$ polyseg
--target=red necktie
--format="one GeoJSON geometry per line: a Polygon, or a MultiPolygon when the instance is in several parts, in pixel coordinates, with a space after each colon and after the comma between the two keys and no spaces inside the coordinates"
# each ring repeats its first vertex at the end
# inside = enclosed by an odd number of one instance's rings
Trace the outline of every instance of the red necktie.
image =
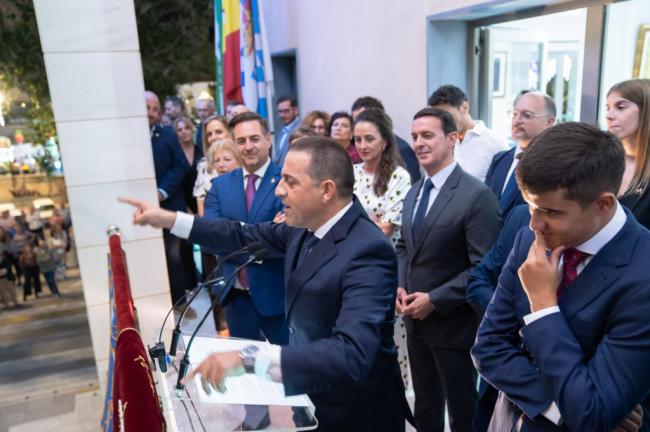
{"type": "MultiPolygon", "coordinates": [[[[255,185],[256,179],[259,177],[255,174],[247,174],[247,182],[245,192],[245,198],[246,210],[249,215],[252,207],[256,192],[255,185]]],[[[249,288],[249,283],[247,273],[245,267],[239,271],[238,276],[239,281],[243,288],[249,288]]]]}
{"type": "Polygon", "coordinates": [[[574,282],[578,275],[577,270],[578,265],[591,255],[573,248],[566,248],[563,253],[563,275],[557,291],[557,296],[558,298],[562,296],[570,285],[574,282]]]}

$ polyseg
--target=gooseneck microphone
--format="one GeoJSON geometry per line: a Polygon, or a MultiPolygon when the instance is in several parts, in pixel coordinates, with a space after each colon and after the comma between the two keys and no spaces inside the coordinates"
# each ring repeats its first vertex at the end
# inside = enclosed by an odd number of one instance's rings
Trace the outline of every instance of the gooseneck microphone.
{"type": "MultiPolygon", "coordinates": [[[[263,249],[261,242],[251,242],[242,248],[227,255],[222,259],[219,260],[218,264],[210,274],[209,279],[205,282],[198,284],[182,313],[173,331],[171,345],[169,353],[171,356],[175,356],[181,332],[180,325],[189,306],[196,297],[201,289],[207,286],[220,285],[219,291],[223,290],[224,277],[213,278],[221,269],[223,262],[231,259],[240,255],[253,253],[263,249]]],[[[187,299],[188,293],[186,293],[177,301],[172,306],[167,313],[162,324],[157,343],[152,347],[148,345],[148,350],[155,368],[156,359],[160,369],[163,373],[167,371],[166,352],[165,345],[162,339],[162,335],[166,322],[174,309],[185,300],[187,299]]]]}
{"type": "Polygon", "coordinates": [[[240,270],[253,262],[263,260],[268,254],[268,250],[261,248],[252,253],[248,260],[244,263],[236,268],[234,272],[227,278],[226,282],[221,287],[219,292],[204,315],[189,339],[184,355],[179,366],[178,377],[176,385],[176,390],[182,390],[184,386],[180,383],[185,376],[190,363],[189,360],[189,351],[198,332],[208,317],[211,313],[213,308],[219,303],[221,295],[221,291],[236,277],[240,270]]]}

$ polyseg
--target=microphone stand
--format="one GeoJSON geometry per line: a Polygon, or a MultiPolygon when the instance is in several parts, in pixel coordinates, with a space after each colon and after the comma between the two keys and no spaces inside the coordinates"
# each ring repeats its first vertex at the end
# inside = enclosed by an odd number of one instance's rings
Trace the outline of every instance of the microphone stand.
{"type": "Polygon", "coordinates": [[[179,367],[177,383],[175,389],[180,392],[184,386],[181,382],[185,375],[190,364],[189,359],[189,351],[194,340],[198,332],[211,312],[213,308],[217,305],[220,300],[221,294],[224,288],[231,282],[241,269],[253,262],[261,260],[265,258],[267,254],[266,249],[259,249],[243,264],[237,267],[235,271],[229,276],[226,282],[221,288],[218,294],[215,298],[210,307],[204,315],[191,336],[182,359],[179,367]]]}

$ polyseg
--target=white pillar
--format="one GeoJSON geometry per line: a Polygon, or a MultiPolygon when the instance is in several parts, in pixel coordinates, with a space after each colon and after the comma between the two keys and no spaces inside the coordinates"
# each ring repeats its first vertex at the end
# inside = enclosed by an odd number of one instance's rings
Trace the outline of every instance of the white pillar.
{"type": "Polygon", "coordinates": [[[161,231],[131,226],[131,209],[116,202],[116,196],[124,195],[156,202],[156,185],[144,96],[143,76],[133,0],[34,0],[36,14],[64,168],[93,346],[102,391],[105,387],[109,350],[109,318],[107,262],[108,244],[106,229],[112,223],[121,229],[123,247],[126,253],[133,297],[138,310],[144,344],[149,343],[171,304],[161,231]]]}

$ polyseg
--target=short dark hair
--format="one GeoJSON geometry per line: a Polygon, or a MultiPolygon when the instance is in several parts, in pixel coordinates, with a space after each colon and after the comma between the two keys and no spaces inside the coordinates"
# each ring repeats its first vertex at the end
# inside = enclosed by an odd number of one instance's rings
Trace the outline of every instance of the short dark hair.
{"type": "Polygon", "coordinates": [[[167,96],[164,101],[164,105],[168,102],[169,102],[178,107],[184,112],[185,109],[183,101],[177,96],[173,95],[171,96],[167,96]]]}
{"type": "Polygon", "coordinates": [[[296,98],[292,96],[287,95],[283,95],[279,97],[278,97],[276,102],[276,106],[282,102],[289,101],[292,108],[298,107],[298,103],[296,98]]]}
{"type": "Polygon", "coordinates": [[[240,104],[240,102],[236,100],[234,100],[230,99],[232,100],[228,100],[226,104],[227,107],[232,107],[236,106],[240,104]]]}
{"type": "Polygon", "coordinates": [[[565,188],[567,199],[577,201],[584,209],[590,204],[603,192],[610,192],[616,195],[620,187],[625,166],[623,147],[619,140],[612,134],[587,124],[578,122],[567,122],[546,129],[533,139],[522,155],[516,169],[516,178],[521,190],[538,194],[565,188]]]}
{"type": "Polygon", "coordinates": [[[413,120],[423,117],[430,116],[438,118],[440,120],[444,134],[447,135],[458,130],[455,122],[452,116],[446,111],[436,108],[428,107],[420,110],[414,115],[413,120]]]}
{"type": "Polygon", "coordinates": [[[383,111],[385,111],[384,107],[381,101],[375,97],[369,96],[364,96],[356,99],[351,107],[351,112],[353,112],[363,108],[364,109],[377,109],[383,111]]]}
{"type": "Polygon", "coordinates": [[[327,137],[331,136],[331,130],[334,123],[337,119],[342,118],[346,118],[349,120],[351,128],[353,125],[353,120],[350,114],[344,111],[339,111],[334,113],[333,113],[328,123],[326,128],[327,130],[327,137]]]}
{"type": "Polygon", "coordinates": [[[428,100],[428,105],[432,107],[443,105],[450,105],[457,108],[459,107],[468,100],[466,94],[459,88],[453,85],[443,85],[434,91],[430,96],[428,100]]]}
{"type": "Polygon", "coordinates": [[[256,113],[251,111],[238,114],[233,117],[228,124],[228,128],[232,131],[234,131],[234,129],[237,124],[249,121],[258,121],[264,134],[268,134],[269,130],[267,121],[256,113]]]}
{"type": "Polygon", "coordinates": [[[352,163],[346,151],[335,141],[330,138],[324,137],[317,136],[313,137],[304,137],[294,142],[289,151],[292,152],[304,152],[310,154],[310,162],[307,171],[314,184],[319,184],[326,180],[331,179],[336,185],[339,197],[344,199],[353,197],[354,179],[354,173],[352,163]]]}
{"type": "Polygon", "coordinates": [[[312,129],[305,127],[301,126],[297,128],[289,135],[289,138],[288,140],[290,145],[295,140],[311,136],[317,136],[317,134],[311,130],[312,129]]]}

